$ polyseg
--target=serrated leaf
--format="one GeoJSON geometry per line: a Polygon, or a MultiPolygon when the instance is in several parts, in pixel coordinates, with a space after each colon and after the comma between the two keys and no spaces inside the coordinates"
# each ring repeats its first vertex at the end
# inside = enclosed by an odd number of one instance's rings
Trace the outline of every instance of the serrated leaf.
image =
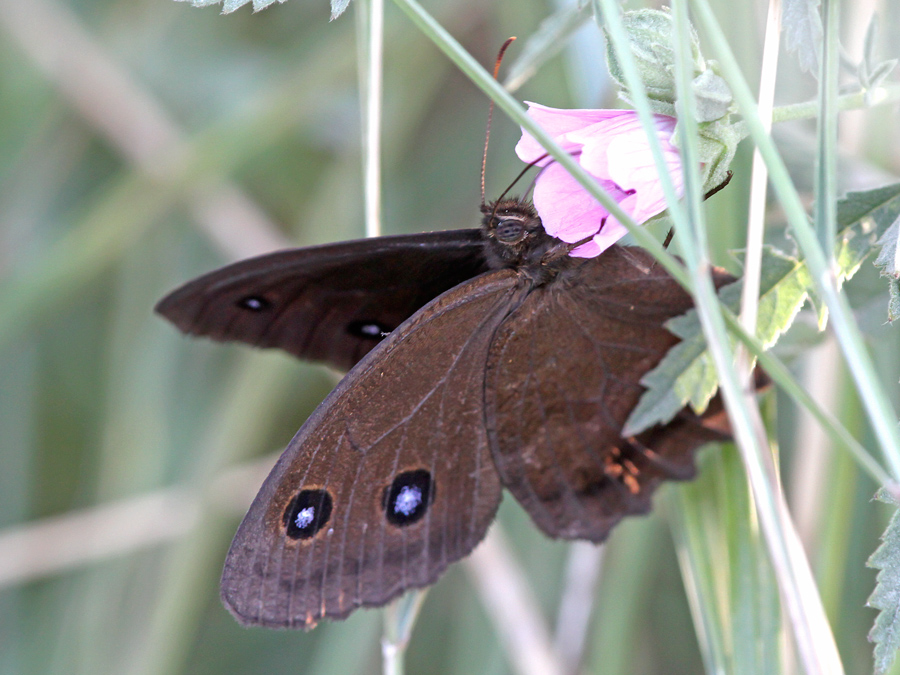
{"type": "Polygon", "coordinates": [[[801,69],[817,75],[819,45],[821,44],[823,33],[818,0],[785,0],[783,7],[783,16],[782,23],[786,46],[789,51],[796,52],[801,69]]]}
{"type": "MultiPolygon", "coordinates": [[[[900,644],[900,515],[900,511],[894,511],[887,528],[881,538],[882,542],[867,562],[867,566],[878,570],[875,589],[867,601],[867,606],[880,610],[868,637],[875,645],[874,652],[874,672],[878,675],[888,672],[894,661],[900,644]]],[[[896,500],[887,490],[880,490],[876,498],[895,507],[899,506],[896,500]]]]}
{"type": "Polygon", "coordinates": [[[881,246],[882,248],[877,257],[874,264],[881,269],[881,275],[897,279],[900,275],[900,270],[898,270],[898,263],[900,254],[898,233],[900,233],[900,219],[896,219],[878,240],[877,245],[881,246]]]}
{"type": "Polygon", "coordinates": [[[900,290],[897,283],[897,230],[900,217],[900,184],[893,184],[874,190],[850,193],[838,203],[838,224],[844,227],[836,257],[839,264],[839,283],[851,277],[876,246],[883,246],[874,264],[882,268],[882,274],[890,279],[888,288],[890,295],[887,317],[891,323],[900,316],[900,290]],[[884,269],[891,259],[893,272],[886,273],[884,269]]]}
{"type": "Polygon", "coordinates": [[[883,247],[875,261],[875,265],[881,269],[881,276],[889,278],[888,286],[889,290],[888,321],[892,323],[900,316],[900,263],[900,224],[900,217],[884,232],[877,244],[883,247]]]}
{"type": "Polygon", "coordinates": [[[244,5],[252,2],[253,11],[259,11],[276,2],[282,3],[287,0],[192,0],[175,0],[182,2],[189,2],[196,7],[205,7],[223,2],[222,14],[225,14],[233,12],[244,5]]]}
{"type": "MultiPolygon", "coordinates": [[[[695,309],[683,315],[670,320],[665,326],[683,340],[669,351],[656,368],[645,375],[641,382],[647,389],[627,421],[623,433],[633,435],[658,423],[666,423],[689,402],[695,411],[702,412],[716,391],[718,384],[695,309]]],[[[834,253],[837,263],[839,284],[852,277],[886,231],[900,216],[900,183],[871,190],[849,193],[836,205],[839,236],[834,253]]],[[[820,328],[824,327],[824,306],[815,296],[811,277],[805,262],[766,246],[763,257],[757,337],[768,348],[788,329],[807,298],[811,299],[820,311],[820,328]]],[[[720,289],[719,300],[733,312],[738,312],[742,283],[738,281],[720,289]]],[[[900,286],[891,289],[892,297],[889,317],[900,317],[900,286]]]]}
{"type": "Polygon", "coordinates": [[[845,229],[857,226],[867,219],[871,219],[882,232],[888,228],[900,213],[900,182],[875,189],[848,193],[837,203],[837,221],[839,229],[845,229]]]}
{"type": "Polygon", "coordinates": [[[346,10],[350,3],[350,0],[331,0],[330,6],[331,10],[331,20],[335,20],[346,10]]]}
{"type": "Polygon", "coordinates": [[[900,317],[900,280],[894,278],[889,284],[889,293],[888,320],[891,324],[900,317]]]}
{"type": "MultiPolygon", "coordinates": [[[[542,64],[554,56],[564,47],[571,36],[592,18],[592,8],[589,2],[579,2],[574,5],[567,5],[543,20],[536,31],[526,39],[519,55],[510,66],[504,85],[509,91],[515,91],[535,73],[542,64]]],[[[343,0],[331,0],[337,2],[343,0]]]]}
{"type": "MultiPolygon", "coordinates": [[[[696,310],[692,310],[667,322],[665,327],[682,340],[667,353],[656,368],[645,375],[641,382],[647,389],[627,421],[623,432],[626,436],[636,434],[655,424],[669,422],[688,402],[697,413],[702,413],[717,390],[718,382],[716,371],[705,341],[696,310]]],[[[790,325],[805,301],[811,280],[805,264],[767,245],[764,249],[757,330],[757,336],[766,347],[771,346],[790,325]]],[[[738,280],[719,290],[719,301],[733,312],[738,312],[743,282],[738,280]]]]}

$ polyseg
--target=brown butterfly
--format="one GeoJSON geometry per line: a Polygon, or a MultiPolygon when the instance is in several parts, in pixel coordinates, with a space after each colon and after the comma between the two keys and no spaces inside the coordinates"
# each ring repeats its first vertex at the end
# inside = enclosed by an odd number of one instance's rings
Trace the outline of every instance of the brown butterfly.
{"type": "MultiPolygon", "coordinates": [[[[663,479],[685,480],[694,474],[693,451],[704,443],[729,437],[728,425],[719,405],[700,417],[685,409],[671,422],[624,439],[620,430],[644,390],[638,382],[677,341],[662,324],[692,307],[691,297],[643,250],[614,246],[595,259],[570,258],[571,247],[547,235],[529,203],[506,200],[484,207],[483,228],[380,238],[278,252],[227,266],[188,283],[161,301],[156,310],[185,332],[270,347],[351,370],[299,430],[268,477],[239,528],[226,559],[221,588],[223,601],[241,623],[309,628],[322,618],[341,619],[360,606],[380,606],[409,589],[432,584],[449,564],[465,556],[482,540],[496,513],[505,486],[543,531],[553,537],[601,542],[625,515],[648,512],[653,491],[663,479]]],[[[717,272],[717,286],[731,279],[717,272]]]]}

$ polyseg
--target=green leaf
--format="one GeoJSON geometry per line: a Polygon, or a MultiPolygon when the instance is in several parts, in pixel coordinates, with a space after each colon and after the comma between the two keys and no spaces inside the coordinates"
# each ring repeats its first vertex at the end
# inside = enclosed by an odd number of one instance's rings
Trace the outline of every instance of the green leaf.
{"type": "Polygon", "coordinates": [[[877,243],[882,248],[874,264],[881,269],[881,276],[891,277],[895,279],[900,277],[900,269],[898,269],[898,260],[900,256],[898,233],[900,233],[900,219],[896,219],[893,223],[883,234],[877,243]]]}
{"type": "Polygon", "coordinates": [[[879,240],[900,216],[900,183],[866,191],[849,193],[837,204],[837,219],[839,232],[835,255],[838,266],[839,283],[851,278],[879,240]]]}
{"type": "MultiPolygon", "coordinates": [[[[671,319],[665,327],[681,339],[667,354],[656,368],[645,375],[641,382],[647,389],[626,423],[623,433],[631,436],[655,424],[669,422],[688,402],[697,413],[703,412],[717,389],[718,381],[715,369],[708,351],[696,311],[692,309],[684,315],[671,319]]],[[[766,347],[771,346],[790,325],[806,299],[811,281],[807,268],[802,262],[769,246],[764,248],[757,331],[757,335],[766,347]]],[[[719,300],[734,313],[739,310],[743,281],[738,280],[719,290],[719,300]]]]}
{"type": "MultiPolygon", "coordinates": [[[[641,382],[647,389],[627,421],[623,433],[633,435],[655,424],[669,422],[688,402],[697,413],[702,413],[718,387],[717,377],[694,309],[682,316],[672,319],[665,326],[683,340],[671,349],[656,368],[645,375],[641,382]]],[[[849,193],[837,204],[838,240],[834,251],[839,284],[852,277],[877,244],[900,217],[900,183],[871,190],[849,193]]],[[[763,257],[757,336],[766,347],[771,346],[790,326],[808,296],[818,309],[820,329],[824,327],[826,315],[823,304],[816,298],[808,269],[803,261],[766,246],[763,257]]],[[[719,300],[735,314],[739,308],[742,281],[720,288],[719,300]]],[[[895,278],[891,286],[890,321],[900,316],[900,286],[895,278]]]]}
{"type": "MultiPolygon", "coordinates": [[[[897,650],[900,646],[900,518],[895,510],[882,537],[882,542],[867,562],[867,566],[879,570],[876,580],[876,587],[868,600],[867,605],[880,611],[869,634],[869,640],[875,644],[874,655],[874,672],[878,675],[888,672],[895,659],[897,650]]],[[[876,499],[897,507],[898,503],[895,497],[882,488],[876,495],[876,499]]]]}

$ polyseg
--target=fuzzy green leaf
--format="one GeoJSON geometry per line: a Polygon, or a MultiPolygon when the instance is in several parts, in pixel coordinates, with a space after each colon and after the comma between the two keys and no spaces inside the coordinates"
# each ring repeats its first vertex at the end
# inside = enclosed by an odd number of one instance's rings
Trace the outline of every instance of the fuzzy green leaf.
{"type": "Polygon", "coordinates": [[[350,0],[331,0],[330,9],[331,7],[331,20],[335,20],[337,18],[346,10],[350,3],[350,0]]]}
{"type": "MultiPolygon", "coordinates": [[[[869,634],[869,640],[875,644],[874,655],[874,672],[879,675],[887,672],[893,663],[900,645],[900,522],[899,511],[895,511],[882,537],[882,542],[867,562],[867,566],[879,570],[876,580],[876,587],[868,600],[867,605],[880,611],[869,634]]],[[[880,490],[875,498],[897,508],[898,502],[887,490],[880,490]]]]}
{"type": "Polygon", "coordinates": [[[785,41],[788,50],[796,52],[800,67],[805,71],[816,74],[818,65],[818,51],[823,35],[821,18],[819,14],[819,0],[785,0],[783,7],[783,17],[782,21],[785,41]]]}

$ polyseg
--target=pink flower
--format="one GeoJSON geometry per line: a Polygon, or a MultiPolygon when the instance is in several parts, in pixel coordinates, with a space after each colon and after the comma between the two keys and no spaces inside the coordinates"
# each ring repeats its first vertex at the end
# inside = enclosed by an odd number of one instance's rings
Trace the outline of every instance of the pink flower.
{"type": "MultiPolygon", "coordinates": [[[[529,113],[556,141],[561,147],[571,153],[580,163],[639,225],[667,208],[647,138],[636,112],[626,110],[556,109],[529,102],[529,113]]],[[[621,224],[550,156],[536,163],[543,168],[536,181],[533,202],[547,233],[568,243],[575,243],[593,235],[593,240],[571,251],[573,257],[596,257],[628,232],[621,224]]],[[[655,125],[667,165],[679,197],[683,194],[683,181],[679,153],[672,141],[676,118],[656,114],[655,125]]],[[[526,163],[534,162],[547,153],[525,130],[516,148],[517,155],[526,163]]]]}

